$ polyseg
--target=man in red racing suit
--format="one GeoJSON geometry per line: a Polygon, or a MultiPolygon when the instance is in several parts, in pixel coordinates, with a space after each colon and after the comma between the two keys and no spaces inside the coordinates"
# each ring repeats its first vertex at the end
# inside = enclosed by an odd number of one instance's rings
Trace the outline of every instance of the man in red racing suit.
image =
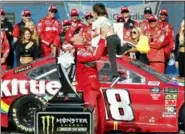
{"type": "Polygon", "coordinates": [[[144,20],[143,21],[139,23],[139,27],[140,27],[142,32],[143,32],[150,27],[149,24],[148,19],[152,14],[152,9],[150,7],[146,7],[144,10],[144,20]]]}
{"type": "Polygon", "coordinates": [[[40,20],[38,24],[38,30],[41,40],[41,44],[42,54],[44,57],[50,55],[52,52],[55,56],[55,51],[56,47],[60,48],[61,43],[60,38],[61,29],[61,25],[60,23],[55,17],[57,10],[57,8],[53,5],[49,7],[48,16],[40,20]]]}
{"type": "Polygon", "coordinates": [[[167,22],[168,12],[166,9],[161,9],[159,13],[159,21],[163,30],[165,31],[167,38],[168,36],[168,41],[169,41],[167,46],[164,48],[165,56],[166,63],[168,62],[170,54],[171,51],[174,50],[175,45],[174,38],[174,31],[172,25],[171,25],[167,22]]]}
{"type": "Polygon", "coordinates": [[[0,42],[1,46],[1,72],[6,70],[7,68],[7,58],[10,50],[10,46],[8,40],[6,36],[6,33],[2,31],[1,32],[1,44],[0,42]]]}
{"type": "Polygon", "coordinates": [[[161,30],[160,24],[159,24],[157,19],[156,16],[152,15],[149,19],[150,28],[148,29],[144,32],[145,34],[149,39],[150,50],[148,54],[147,55],[150,62],[151,67],[155,70],[161,73],[164,73],[165,69],[165,61],[164,48],[166,47],[168,40],[162,28],[161,30]]]}
{"type": "Polygon", "coordinates": [[[96,134],[103,134],[105,122],[105,112],[102,94],[101,95],[100,88],[100,83],[99,83],[97,70],[93,61],[95,61],[101,58],[104,53],[105,47],[105,41],[104,39],[100,39],[99,44],[96,50],[92,50],[88,48],[91,46],[85,45],[84,46],[84,41],[81,34],[77,34],[72,36],[73,40],[72,43],[73,45],[65,43],[64,43],[62,47],[66,52],[66,50],[71,51],[75,46],[77,50],[77,60],[76,71],[77,89],[78,92],[83,92],[84,96],[84,101],[89,104],[93,106],[95,109],[96,115],[96,119],[97,121],[95,126],[96,130],[96,134]]]}

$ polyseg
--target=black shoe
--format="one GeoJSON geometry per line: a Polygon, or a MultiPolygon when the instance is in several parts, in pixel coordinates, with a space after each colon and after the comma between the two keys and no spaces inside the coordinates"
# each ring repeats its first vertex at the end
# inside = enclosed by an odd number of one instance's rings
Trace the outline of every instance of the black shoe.
{"type": "Polygon", "coordinates": [[[112,82],[111,86],[112,88],[115,84],[120,78],[119,76],[116,76],[112,77],[112,82]]]}

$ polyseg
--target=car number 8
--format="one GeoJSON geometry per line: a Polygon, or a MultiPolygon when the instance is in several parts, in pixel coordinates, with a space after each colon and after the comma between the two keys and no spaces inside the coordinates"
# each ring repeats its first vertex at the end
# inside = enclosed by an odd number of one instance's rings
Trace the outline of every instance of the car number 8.
{"type": "Polygon", "coordinates": [[[110,111],[111,115],[114,120],[117,120],[122,121],[120,120],[130,121],[134,119],[133,111],[130,105],[130,100],[129,95],[127,91],[122,89],[108,89],[107,91],[106,89],[106,94],[108,101],[108,102],[110,106],[110,111]],[[116,98],[116,95],[119,95],[120,99],[120,100],[119,102],[116,98]],[[120,112],[120,109],[122,109],[124,113],[125,114],[121,114],[120,112]]]}

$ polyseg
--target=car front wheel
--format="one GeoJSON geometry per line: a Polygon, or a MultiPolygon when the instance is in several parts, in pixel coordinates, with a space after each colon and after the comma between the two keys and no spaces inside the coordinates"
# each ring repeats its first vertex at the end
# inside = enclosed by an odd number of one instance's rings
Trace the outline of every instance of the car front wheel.
{"type": "Polygon", "coordinates": [[[47,104],[47,101],[41,97],[33,95],[25,95],[27,96],[23,96],[19,98],[18,98],[12,106],[11,115],[10,115],[14,124],[17,128],[17,129],[21,131],[21,132],[32,133],[34,132],[34,115],[35,111],[40,109],[45,105],[47,104]]]}

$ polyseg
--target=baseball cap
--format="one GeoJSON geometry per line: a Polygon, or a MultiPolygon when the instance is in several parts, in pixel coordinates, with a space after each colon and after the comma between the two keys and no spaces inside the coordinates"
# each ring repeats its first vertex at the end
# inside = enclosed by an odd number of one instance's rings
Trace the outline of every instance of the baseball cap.
{"type": "Polygon", "coordinates": [[[128,12],[129,12],[129,8],[125,6],[121,8],[121,12],[127,11],[128,12]]]}
{"type": "Polygon", "coordinates": [[[50,7],[49,5],[48,11],[53,11],[57,12],[58,11],[56,7],[57,6],[52,5],[50,7]]]}
{"type": "Polygon", "coordinates": [[[5,12],[2,8],[1,11],[1,15],[5,15],[5,12]]]}
{"type": "Polygon", "coordinates": [[[85,14],[85,18],[89,17],[93,17],[94,16],[90,13],[92,12],[88,12],[85,14]]]}
{"type": "Polygon", "coordinates": [[[31,16],[31,12],[27,9],[24,9],[22,12],[22,16],[31,16]]]}
{"type": "Polygon", "coordinates": [[[167,9],[161,9],[159,13],[160,15],[164,14],[164,15],[168,16],[168,12],[167,9]]]}
{"type": "Polygon", "coordinates": [[[77,10],[78,9],[72,9],[70,13],[71,16],[79,16],[79,14],[77,10]]]}
{"type": "Polygon", "coordinates": [[[144,12],[144,14],[148,13],[152,14],[152,10],[151,7],[145,7],[144,12]]]}
{"type": "Polygon", "coordinates": [[[156,16],[155,15],[151,15],[148,19],[148,21],[154,21],[158,20],[156,16]]]}
{"type": "Polygon", "coordinates": [[[71,24],[70,20],[66,19],[62,21],[62,25],[64,26],[65,25],[70,25],[71,24]]]}

